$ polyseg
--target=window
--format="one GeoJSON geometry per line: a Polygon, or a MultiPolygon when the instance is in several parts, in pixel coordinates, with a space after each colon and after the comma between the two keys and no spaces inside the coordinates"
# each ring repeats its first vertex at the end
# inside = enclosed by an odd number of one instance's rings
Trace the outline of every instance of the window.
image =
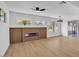
{"type": "Polygon", "coordinates": [[[54,32],[55,30],[55,22],[53,21],[48,21],[48,31],[50,31],[54,32]]]}

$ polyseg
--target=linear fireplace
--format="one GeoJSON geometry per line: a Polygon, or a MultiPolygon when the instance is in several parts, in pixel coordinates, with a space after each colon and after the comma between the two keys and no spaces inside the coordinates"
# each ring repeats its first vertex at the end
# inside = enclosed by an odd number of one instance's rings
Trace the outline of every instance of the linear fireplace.
{"type": "Polygon", "coordinates": [[[36,32],[27,32],[29,33],[24,33],[26,34],[23,36],[28,37],[38,36],[38,33],[36,32]]]}

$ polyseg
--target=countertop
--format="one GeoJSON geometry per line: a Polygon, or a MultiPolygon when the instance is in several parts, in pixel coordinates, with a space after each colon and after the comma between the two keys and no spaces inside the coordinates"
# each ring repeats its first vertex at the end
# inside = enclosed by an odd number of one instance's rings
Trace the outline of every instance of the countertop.
{"type": "Polygon", "coordinates": [[[47,26],[11,26],[8,28],[47,28],[47,26]]]}

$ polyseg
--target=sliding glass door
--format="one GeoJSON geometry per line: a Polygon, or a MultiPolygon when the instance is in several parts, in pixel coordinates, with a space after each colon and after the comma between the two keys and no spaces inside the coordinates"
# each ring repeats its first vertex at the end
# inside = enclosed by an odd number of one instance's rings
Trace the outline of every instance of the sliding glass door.
{"type": "Polygon", "coordinates": [[[78,37],[79,35],[79,22],[78,24],[79,21],[69,21],[68,24],[68,35],[74,37],[78,37]]]}

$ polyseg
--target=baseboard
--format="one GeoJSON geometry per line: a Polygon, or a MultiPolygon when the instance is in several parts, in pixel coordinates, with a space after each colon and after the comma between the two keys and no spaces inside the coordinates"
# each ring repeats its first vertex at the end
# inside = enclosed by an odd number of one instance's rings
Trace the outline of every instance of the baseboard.
{"type": "Polygon", "coordinates": [[[56,36],[46,37],[49,38],[53,38],[60,37],[64,37],[62,35],[58,35],[56,36]]]}
{"type": "Polygon", "coordinates": [[[4,52],[3,52],[1,57],[5,57],[4,56],[10,45],[8,44],[9,45],[5,48],[4,52]]]}

